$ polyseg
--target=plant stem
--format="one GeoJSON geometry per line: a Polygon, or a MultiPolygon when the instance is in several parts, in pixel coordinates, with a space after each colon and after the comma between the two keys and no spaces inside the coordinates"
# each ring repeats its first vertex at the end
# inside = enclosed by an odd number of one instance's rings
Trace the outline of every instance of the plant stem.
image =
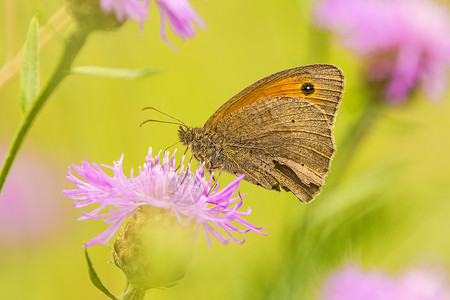
{"type": "Polygon", "coordinates": [[[29,110],[24,116],[21,122],[4,162],[0,175],[0,193],[6,180],[6,178],[25,137],[39,112],[48,98],[65,77],[70,73],[71,66],[75,58],[85,43],[90,31],[84,28],[77,26],[75,30],[69,35],[66,41],[62,56],[47,84],[29,110]]]}
{"type": "MultiPolygon", "coordinates": [[[[281,294],[283,299],[297,299],[299,294],[302,293],[302,299],[309,299],[312,294],[312,286],[317,278],[317,274],[326,270],[341,259],[339,255],[328,261],[328,265],[321,262],[321,256],[324,251],[336,251],[332,247],[334,242],[332,238],[334,235],[324,236],[324,231],[331,229],[324,225],[312,225],[316,219],[318,210],[330,204],[325,201],[319,203],[309,204],[308,212],[298,219],[298,223],[290,224],[286,230],[289,234],[286,238],[286,249],[283,255],[284,262],[283,263],[285,267],[277,276],[278,281],[274,281],[273,285],[267,288],[267,292],[264,299],[279,299],[281,294]]],[[[333,161],[332,170],[333,176],[326,180],[327,189],[336,189],[341,182],[343,176],[363,143],[376,122],[383,106],[382,101],[374,95],[364,105],[356,120],[348,130],[338,150],[336,159],[333,161]]],[[[338,228],[345,222],[340,220],[341,223],[336,223],[338,228]]]]}
{"type": "Polygon", "coordinates": [[[121,300],[143,300],[146,292],[146,290],[138,288],[138,287],[133,284],[129,283],[128,283],[125,290],[119,298],[121,300]]]}
{"type": "Polygon", "coordinates": [[[337,184],[346,173],[347,169],[361,144],[366,138],[373,126],[381,110],[382,104],[383,106],[382,100],[372,97],[375,99],[370,99],[363,109],[354,125],[352,126],[343,140],[337,152],[336,158],[333,161],[332,168],[332,172],[334,176],[330,176],[327,185],[337,184]]]}

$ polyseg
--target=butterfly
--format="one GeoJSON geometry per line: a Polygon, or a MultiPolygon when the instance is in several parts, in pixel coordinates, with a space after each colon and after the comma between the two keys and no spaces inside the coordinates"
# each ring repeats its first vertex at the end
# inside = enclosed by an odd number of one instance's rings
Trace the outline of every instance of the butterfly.
{"type": "Polygon", "coordinates": [[[198,161],[204,162],[205,169],[225,171],[232,174],[245,174],[245,180],[269,190],[285,191],[292,192],[301,202],[311,202],[319,192],[330,169],[331,162],[336,149],[332,132],[345,85],[345,80],[342,70],[336,66],[324,64],[314,64],[289,69],[267,76],[241,91],[220,107],[206,122],[202,128],[180,126],[178,131],[179,139],[191,152],[198,161]]]}

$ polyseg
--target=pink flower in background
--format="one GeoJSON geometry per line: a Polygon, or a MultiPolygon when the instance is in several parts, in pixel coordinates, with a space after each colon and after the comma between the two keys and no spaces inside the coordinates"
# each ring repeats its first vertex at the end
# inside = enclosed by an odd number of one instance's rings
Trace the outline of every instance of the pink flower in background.
{"type": "MultiPolygon", "coordinates": [[[[178,35],[181,39],[192,38],[196,32],[194,25],[195,24],[201,28],[204,28],[205,24],[202,19],[192,7],[188,0],[155,0],[159,8],[161,15],[161,37],[169,46],[173,47],[168,40],[166,32],[166,22],[168,22],[173,32],[178,35]]],[[[142,27],[144,22],[147,18],[149,5],[150,0],[100,0],[101,9],[106,13],[114,13],[119,22],[123,22],[129,18],[140,22],[142,27]]]]}
{"type": "Polygon", "coordinates": [[[191,6],[188,0],[155,0],[161,12],[161,35],[164,41],[170,45],[167,38],[165,27],[165,22],[168,22],[173,32],[180,36],[184,40],[187,36],[187,38],[191,38],[195,35],[196,31],[193,25],[194,23],[201,28],[205,27],[204,21],[202,19],[191,6]]]}
{"type": "MultiPolygon", "coordinates": [[[[58,175],[58,170],[47,157],[37,155],[35,150],[34,153],[23,153],[19,155],[6,181],[0,196],[0,239],[3,244],[17,244],[41,241],[46,237],[56,234],[60,228],[64,225],[65,214],[64,205],[60,200],[61,195],[58,191],[58,187],[62,188],[63,184],[58,175]]],[[[3,160],[3,156],[7,153],[5,148],[0,148],[0,160],[3,160]]]]}
{"type": "Polygon", "coordinates": [[[114,13],[118,21],[123,22],[129,18],[140,22],[142,26],[147,17],[148,12],[149,0],[142,1],[140,0],[100,0],[100,4],[102,9],[105,13],[114,13]]]}
{"type": "Polygon", "coordinates": [[[95,244],[105,244],[113,237],[124,220],[129,217],[141,206],[146,205],[165,209],[169,213],[176,214],[181,225],[193,222],[198,225],[198,230],[201,224],[209,246],[210,244],[210,233],[224,245],[230,241],[238,243],[244,243],[233,235],[252,231],[259,233],[260,228],[252,225],[240,217],[250,215],[250,209],[245,212],[237,211],[242,205],[242,196],[232,198],[244,176],[240,176],[220,191],[216,188],[208,194],[211,186],[211,180],[206,182],[205,171],[201,165],[194,175],[189,168],[184,172],[183,167],[176,172],[174,155],[169,160],[169,153],[165,152],[164,159],[160,165],[159,154],[153,159],[150,147],[145,164],[139,168],[139,174],[134,177],[132,169],[130,177],[125,176],[122,168],[123,156],[111,166],[102,165],[103,168],[112,169],[113,177],[107,175],[99,165],[85,161],[81,166],[72,165],[72,169],[80,175],[82,179],[77,178],[70,169],[67,178],[77,185],[76,189],[63,191],[65,195],[75,200],[74,207],[97,206],[91,212],[84,212],[84,216],[78,219],[102,219],[105,223],[110,225],[108,229],[85,244],[85,246],[91,246],[95,244]],[[240,229],[233,224],[237,224],[246,229],[240,229]],[[215,228],[220,228],[224,233],[220,232],[215,228]]]}
{"type": "Polygon", "coordinates": [[[351,266],[333,274],[329,277],[323,286],[320,300],[450,300],[450,292],[447,287],[448,283],[442,274],[421,269],[413,269],[406,272],[398,277],[391,276],[380,271],[367,272],[355,266],[351,266]]]}
{"type": "Polygon", "coordinates": [[[317,21],[319,26],[338,33],[346,45],[357,52],[361,56],[369,59],[369,64],[366,71],[369,81],[384,82],[384,96],[392,102],[403,102],[420,84],[426,96],[433,98],[441,97],[447,85],[447,72],[450,65],[450,16],[449,9],[443,3],[419,0],[394,0],[390,1],[378,0],[323,0],[317,8],[317,21]]]}

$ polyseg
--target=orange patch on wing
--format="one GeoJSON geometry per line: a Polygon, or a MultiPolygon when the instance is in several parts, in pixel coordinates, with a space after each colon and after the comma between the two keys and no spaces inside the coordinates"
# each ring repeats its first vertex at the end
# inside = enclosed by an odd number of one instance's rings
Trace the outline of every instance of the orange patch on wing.
{"type": "Polygon", "coordinates": [[[278,78],[255,86],[251,86],[235,96],[228,102],[226,107],[221,107],[207,122],[207,127],[211,126],[220,118],[232,112],[255,102],[271,97],[279,96],[294,97],[298,97],[303,98],[316,105],[321,106],[320,100],[314,99],[314,92],[306,96],[302,90],[302,85],[307,82],[312,83],[315,88],[316,84],[306,75],[299,75],[295,74],[294,76],[282,78],[278,78]]]}
{"type": "MultiPolygon", "coordinates": [[[[293,68],[276,73],[266,77],[254,83],[237,94],[219,108],[206,122],[205,128],[212,128],[222,117],[243,107],[261,100],[271,97],[295,97],[302,98],[322,109],[332,116],[334,115],[339,104],[343,89],[344,79],[341,70],[334,66],[330,65],[312,65],[293,68]],[[323,93],[328,91],[337,92],[335,99],[329,95],[324,96],[323,93]],[[313,89],[314,90],[302,89],[304,84],[309,84],[313,89]]],[[[329,117],[332,122],[333,117],[329,117]]]]}

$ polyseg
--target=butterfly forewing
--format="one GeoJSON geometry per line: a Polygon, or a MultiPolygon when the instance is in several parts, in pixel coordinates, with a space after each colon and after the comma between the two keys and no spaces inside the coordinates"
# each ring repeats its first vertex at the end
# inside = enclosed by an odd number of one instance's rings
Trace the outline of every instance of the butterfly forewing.
{"type": "Polygon", "coordinates": [[[205,128],[213,128],[219,120],[228,114],[252,103],[271,97],[281,96],[290,97],[300,97],[322,109],[329,120],[329,124],[334,125],[335,117],[342,95],[345,82],[343,73],[337,66],[322,64],[311,65],[298,67],[286,70],[273,74],[262,79],[251,85],[233,97],[218,109],[208,120],[205,125],[205,128]]]}

